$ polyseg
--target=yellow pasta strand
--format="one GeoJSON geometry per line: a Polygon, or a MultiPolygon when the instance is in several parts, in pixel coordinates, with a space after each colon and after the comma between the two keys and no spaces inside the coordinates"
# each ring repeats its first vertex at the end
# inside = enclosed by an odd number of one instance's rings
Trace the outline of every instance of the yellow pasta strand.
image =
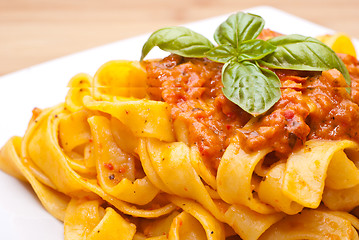
{"type": "Polygon", "coordinates": [[[283,179],[286,167],[284,162],[276,165],[270,169],[264,177],[264,180],[260,182],[258,191],[258,195],[261,200],[266,203],[274,207],[278,211],[280,211],[290,215],[296,214],[302,210],[304,206],[302,206],[285,196],[282,191],[283,179]]]}
{"type": "MultiPolygon", "coordinates": [[[[177,197],[173,195],[168,196],[168,198],[175,204],[186,212],[190,214],[200,222],[206,234],[208,240],[220,240],[225,239],[225,235],[224,228],[223,224],[215,218],[206,210],[199,204],[193,201],[177,197]]],[[[173,227],[177,226],[174,223],[173,227]]],[[[198,231],[196,230],[191,230],[196,232],[198,231]]],[[[170,233],[171,235],[171,230],[170,233]]]]}
{"type": "Polygon", "coordinates": [[[21,171],[17,166],[15,162],[15,158],[19,158],[21,146],[21,137],[12,137],[11,139],[7,141],[5,145],[1,148],[0,153],[0,169],[10,175],[11,175],[16,178],[23,181],[26,181],[26,179],[21,172],[21,171]]]}
{"type": "Polygon", "coordinates": [[[203,228],[199,222],[191,215],[186,212],[183,212],[177,216],[173,221],[169,235],[168,239],[171,240],[201,240],[205,240],[207,239],[206,234],[203,228]]]}
{"type": "Polygon", "coordinates": [[[333,156],[329,164],[327,173],[327,177],[325,182],[325,186],[329,188],[336,189],[342,189],[354,187],[354,186],[359,184],[359,171],[356,166],[354,162],[350,160],[344,151],[337,151],[333,156]]]}
{"type": "Polygon", "coordinates": [[[96,194],[107,201],[126,214],[128,214],[139,217],[152,218],[161,216],[173,211],[175,205],[169,204],[157,209],[148,210],[144,209],[139,209],[111,196],[98,186],[97,183],[90,179],[83,178],[74,171],[68,163],[68,158],[64,154],[58,143],[57,136],[57,130],[58,122],[61,117],[61,113],[63,110],[63,106],[59,105],[42,113],[37,119],[36,122],[31,123],[22,143],[22,153],[28,161],[34,161],[43,171],[48,173],[48,176],[55,185],[57,190],[61,192],[79,197],[84,196],[89,196],[93,197],[96,194]],[[42,151],[43,149],[47,149],[47,151],[42,151]]]}
{"type": "Polygon", "coordinates": [[[62,148],[65,152],[72,152],[75,148],[89,143],[91,136],[89,124],[88,125],[87,120],[92,114],[88,110],[83,109],[70,114],[68,114],[63,116],[59,122],[59,138],[60,144],[62,148]]]}
{"type": "Polygon", "coordinates": [[[146,220],[142,220],[139,225],[143,232],[142,237],[144,239],[154,238],[159,237],[157,238],[165,237],[166,240],[171,227],[171,225],[174,219],[181,212],[175,211],[173,212],[167,216],[156,219],[146,220]]]}
{"type": "Polygon", "coordinates": [[[128,153],[134,154],[139,143],[138,139],[132,132],[129,127],[125,125],[119,120],[114,117],[111,117],[110,121],[111,129],[114,139],[117,145],[124,151],[128,153]]]}
{"type": "Polygon", "coordinates": [[[357,144],[351,141],[344,140],[342,141],[333,141],[311,140],[306,142],[305,146],[298,151],[292,154],[289,158],[286,165],[286,169],[283,186],[283,193],[292,200],[306,207],[313,208],[317,208],[321,201],[329,164],[335,153],[347,148],[358,149],[357,144]]]}
{"type": "Polygon", "coordinates": [[[324,212],[316,210],[303,210],[301,214],[289,216],[285,218],[281,221],[275,224],[262,235],[258,240],[267,240],[274,239],[272,240],[310,239],[355,239],[357,235],[356,231],[348,220],[342,218],[329,213],[324,212]]]}
{"type": "Polygon", "coordinates": [[[263,150],[252,153],[247,153],[239,147],[238,143],[231,143],[227,148],[221,160],[217,174],[217,184],[218,192],[222,199],[228,203],[244,205],[259,213],[266,214],[274,213],[275,211],[271,206],[267,205],[254,196],[253,196],[251,187],[252,183],[252,177],[256,164],[270,152],[270,149],[263,150]]]}
{"type": "Polygon", "coordinates": [[[63,110],[63,106],[62,104],[41,113],[40,116],[30,126],[24,137],[22,145],[22,156],[30,161],[34,162],[50,179],[56,187],[57,190],[66,194],[72,195],[77,195],[85,189],[78,183],[76,175],[73,174],[73,170],[69,167],[67,158],[59,145],[57,136],[58,128],[58,124],[63,110]],[[44,148],[48,151],[43,151],[44,148]]]}
{"type": "Polygon", "coordinates": [[[69,197],[49,187],[41,182],[33,175],[31,170],[24,160],[19,155],[21,138],[17,137],[14,137],[10,139],[0,151],[0,165],[2,169],[4,165],[10,165],[16,170],[16,174],[13,176],[23,176],[19,179],[28,181],[31,185],[34,191],[45,208],[46,210],[56,218],[62,221],[64,220],[65,210],[70,200],[69,197]]]}
{"type": "Polygon", "coordinates": [[[93,89],[94,95],[97,100],[111,100],[113,96],[144,98],[146,95],[146,80],[147,76],[144,68],[141,66],[139,62],[122,60],[114,60],[106,63],[101,66],[96,73],[93,80],[93,89]]]}
{"type": "Polygon", "coordinates": [[[98,224],[92,231],[87,238],[87,240],[119,240],[117,239],[126,240],[132,240],[134,235],[136,231],[136,226],[133,224],[127,221],[119,214],[112,208],[108,207],[105,211],[105,214],[101,220],[98,224]]]}
{"type": "Polygon", "coordinates": [[[100,221],[104,215],[104,209],[100,206],[101,202],[98,200],[86,201],[82,199],[72,199],[69,204],[66,211],[66,216],[64,220],[64,232],[65,240],[86,240],[87,237],[100,221]]]}
{"type": "Polygon", "coordinates": [[[330,209],[333,210],[346,211],[350,211],[356,207],[359,206],[359,198],[357,197],[359,193],[359,185],[353,186],[355,187],[344,189],[336,190],[328,188],[325,188],[323,194],[322,200],[325,205],[330,209]]]}
{"type": "Polygon", "coordinates": [[[221,215],[219,212],[200,178],[193,167],[190,158],[191,156],[189,147],[181,142],[168,143],[153,139],[146,139],[146,147],[153,169],[161,180],[161,186],[165,185],[165,188],[161,190],[165,191],[169,188],[169,193],[174,193],[175,195],[196,200],[200,203],[219,219],[221,219],[221,215]]]}
{"type": "Polygon", "coordinates": [[[170,142],[174,141],[174,135],[172,129],[172,125],[169,114],[169,108],[167,103],[142,99],[141,100],[127,99],[117,99],[112,102],[104,101],[95,101],[87,96],[84,99],[84,104],[88,109],[101,111],[107,113],[121,121],[124,124],[129,127],[135,136],[140,137],[151,137],[170,142]]]}
{"type": "Polygon", "coordinates": [[[240,237],[245,240],[255,240],[259,238],[267,229],[277,222],[282,219],[285,215],[284,213],[280,213],[268,214],[264,215],[254,211],[244,206],[238,205],[231,205],[226,211],[224,215],[227,223],[231,226],[240,237]]]}
{"type": "Polygon", "coordinates": [[[83,97],[87,95],[91,95],[91,86],[92,78],[89,74],[81,73],[76,75],[69,81],[68,85],[69,89],[65,99],[65,106],[69,111],[74,112],[81,110],[83,107],[83,97]]]}
{"type": "Polygon", "coordinates": [[[191,147],[190,151],[191,157],[190,157],[192,165],[195,170],[202,179],[215,190],[217,189],[217,185],[216,178],[208,168],[206,167],[202,157],[201,157],[197,147],[191,147]]]}
{"type": "Polygon", "coordinates": [[[100,116],[95,116],[90,118],[89,119],[93,139],[94,149],[94,158],[97,159],[97,164],[98,180],[100,185],[105,191],[113,196],[124,201],[140,205],[144,205],[152,201],[159,191],[145,176],[143,179],[135,179],[135,175],[134,157],[122,151],[115,142],[110,129],[110,122],[107,118],[100,116]]]}

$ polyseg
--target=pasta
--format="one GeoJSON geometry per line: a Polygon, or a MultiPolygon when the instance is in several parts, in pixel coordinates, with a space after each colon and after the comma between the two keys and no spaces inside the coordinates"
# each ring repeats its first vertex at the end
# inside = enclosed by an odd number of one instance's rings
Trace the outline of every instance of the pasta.
{"type": "MultiPolygon", "coordinates": [[[[350,96],[344,89],[343,76],[335,69],[319,72],[275,70],[282,83],[282,97],[272,110],[259,117],[252,117],[228,101],[221,92],[220,78],[222,65],[205,59],[185,58],[172,54],[164,59],[140,62],[128,61],[111,61],[101,66],[95,75],[79,74],[70,79],[68,93],[63,103],[43,110],[35,108],[24,137],[12,137],[0,151],[0,169],[21,180],[29,182],[46,210],[64,223],[64,238],[70,240],[132,239],[165,240],[200,239],[219,240],[230,239],[259,240],[274,239],[358,239],[359,221],[359,171],[358,102],[355,90],[350,96]]],[[[351,74],[353,86],[359,81],[359,61],[348,55],[340,55],[351,74]]],[[[263,39],[276,33],[263,31],[263,39]]]]}

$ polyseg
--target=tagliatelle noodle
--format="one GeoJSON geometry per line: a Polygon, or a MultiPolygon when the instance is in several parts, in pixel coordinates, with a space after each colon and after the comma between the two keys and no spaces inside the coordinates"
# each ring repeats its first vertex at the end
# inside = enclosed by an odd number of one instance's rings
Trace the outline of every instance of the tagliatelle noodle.
{"type": "Polygon", "coordinates": [[[358,145],[352,141],[333,141],[311,140],[306,142],[304,147],[297,152],[293,153],[288,159],[286,166],[286,171],[284,176],[283,191],[284,194],[305,207],[313,208],[317,208],[321,201],[329,164],[333,157],[344,158],[345,160],[346,155],[337,153],[347,148],[358,150],[358,145]]]}
{"type": "Polygon", "coordinates": [[[101,187],[108,193],[124,201],[140,205],[144,205],[152,201],[159,192],[158,188],[154,187],[152,183],[148,181],[147,177],[140,179],[135,179],[134,173],[135,169],[133,160],[131,156],[121,151],[117,146],[111,133],[110,126],[110,120],[101,116],[95,116],[88,119],[93,137],[93,145],[94,157],[97,163],[96,165],[98,174],[98,181],[101,187]],[[113,170],[114,166],[118,167],[124,171],[122,174],[113,170]]]}
{"type": "Polygon", "coordinates": [[[222,158],[218,169],[217,180],[218,192],[222,199],[228,203],[244,205],[259,213],[266,214],[274,213],[276,211],[269,205],[267,205],[262,202],[252,194],[252,177],[255,167],[261,159],[265,157],[271,150],[267,149],[252,153],[249,154],[242,150],[239,145],[234,142],[228,146],[222,158]],[[242,182],[242,184],[233,184],[233,182],[242,182]]]}
{"type": "Polygon", "coordinates": [[[333,239],[359,239],[356,230],[359,226],[358,218],[348,212],[358,206],[358,145],[350,140],[335,141],[311,140],[282,160],[266,166],[266,158],[273,150],[269,148],[247,153],[235,138],[230,141],[221,159],[216,174],[206,167],[205,159],[196,146],[191,146],[186,122],[171,118],[170,105],[165,102],[150,100],[146,94],[146,72],[138,62],[122,61],[110,61],[102,66],[93,78],[86,74],[78,74],[69,82],[69,90],[64,103],[41,111],[37,109],[23,138],[14,137],[0,150],[0,166],[2,170],[22,180],[30,183],[44,206],[52,215],[64,222],[66,239],[76,240],[81,239],[97,240],[104,239],[165,240],[199,239],[222,240],[237,234],[243,240],[268,239],[333,239]]]}
{"type": "Polygon", "coordinates": [[[171,228],[171,232],[169,234],[169,238],[178,240],[181,239],[206,239],[206,235],[203,229],[203,228],[196,219],[186,212],[183,212],[178,215],[173,220],[171,228]],[[195,231],[191,230],[195,228],[195,231]]]}
{"type": "Polygon", "coordinates": [[[129,223],[113,209],[109,207],[104,210],[100,205],[101,201],[96,200],[92,201],[71,200],[67,209],[66,217],[64,222],[65,226],[65,239],[72,240],[89,239],[93,240],[104,239],[120,239],[129,240],[133,238],[137,227],[133,224],[129,223]]]}
{"type": "Polygon", "coordinates": [[[303,208],[303,206],[294,201],[290,198],[286,197],[282,191],[283,183],[283,179],[285,171],[286,163],[280,163],[271,168],[264,177],[266,179],[259,184],[258,193],[258,197],[264,202],[274,207],[277,211],[281,211],[287,214],[291,215],[299,213],[303,208]]]}
{"type": "Polygon", "coordinates": [[[169,108],[167,104],[162,102],[147,100],[113,98],[115,100],[111,102],[101,101],[96,101],[88,96],[84,96],[84,104],[86,108],[101,111],[107,113],[118,119],[124,124],[129,127],[136,137],[151,137],[170,142],[175,140],[173,134],[171,123],[169,116],[169,108]]]}
{"type": "Polygon", "coordinates": [[[47,211],[59,220],[64,221],[65,213],[68,204],[70,200],[70,197],[49,187],[41,182],[34,176],[29,168],[27,163],[22,160],[20,156],[21,137],[13,137],[7,142],[1,150],[0,155],[1,170],[5,168],[2,166],[12,166],[12,168],[17,170],[11,171],[6,171],[10,174],[22,180],[26,179],[31,185],[38,197],[41,202],[47,211]],[[2,162],[6,160],[8,162],[2,162]],[[11,159],[11,162],[8,160],[11,159]]]}
{"type": "Polygon", "coordinates": [[[300,215],[289,216],[285,218],[281,221],[277,223],[270,229],[259,238],[260,240],[271,239],[341,239],[358,239],[358,235],[356,231],[349,221],[345,219],[329,213],[316,210],[303,210],[300,215]]]}

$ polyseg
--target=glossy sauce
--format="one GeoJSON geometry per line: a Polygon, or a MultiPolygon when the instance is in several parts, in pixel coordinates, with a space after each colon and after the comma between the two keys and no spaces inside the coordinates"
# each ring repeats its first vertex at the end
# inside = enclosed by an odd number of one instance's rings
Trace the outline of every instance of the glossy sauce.
{"type": "MultiPolygon", "coordinates": [[[[221,70],[223,65],[206,59],[185,58],[175,55],[171,55],[159,61],[150,61],[146,63],[148,78],[148,93],[152,99],[164,101],[170,104],[172,117],[173,120],[179,119],[185,123],[188,129],[188,144],[197,146],[207,165],[215,172],[225,149],[233,138],[240,142],[243,149],[249,152],[271,147],[278,158],[285,157],[298,147],[303,145],[304,141],[311,139],[351,139],[359,142],[359,91],[355,88],[350,95],[346,90],[346,84],[342,75],[335,69],[322,72],[312,72],[281,70],[274,71],[281,81],[281,99],[265,114],[252,120],[250,115],[228,100],[222,93],[221,70]]],[[[340,55],[347,66],[352,78],[352,86],[357,87],[359,83],[359,65],[357,59],[344,55],[340,55]]]]}

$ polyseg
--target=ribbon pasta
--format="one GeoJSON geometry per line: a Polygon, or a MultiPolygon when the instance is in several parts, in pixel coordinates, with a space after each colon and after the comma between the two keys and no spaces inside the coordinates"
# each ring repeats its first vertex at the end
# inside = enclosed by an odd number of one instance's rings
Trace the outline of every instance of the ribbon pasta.
{"type": "Polygon", "coordinates": [[[349,140],[310,140],[287,158],[265,167],[264,162],[274,149],[269,148],[247,153],[235,138],[231,141],[222,156],[216,173],[208,169],[197,147],[189,145],[187,125],[179,119],[172,119],[170,106],[166,102],[151,100],[146,93],[146,72],[138,62],[122,61],[111,61],[102,66],[93,77],[86,74],[78,74],[70,80],[68,93],[63,103],[47,109],[35,111],[24,137],[12,137],[0,150],[0,169],[21,180],[29,182],[45,208],[55,217],[64,222],[65,240],[109,240],[113,239],[158,240],[207,239],[211,240],[238,239],[250,240],[261,239],[358,239],[357,229],[359,224],[356,211],[351,211],[359,206],[359,144],[349,140]]]}

